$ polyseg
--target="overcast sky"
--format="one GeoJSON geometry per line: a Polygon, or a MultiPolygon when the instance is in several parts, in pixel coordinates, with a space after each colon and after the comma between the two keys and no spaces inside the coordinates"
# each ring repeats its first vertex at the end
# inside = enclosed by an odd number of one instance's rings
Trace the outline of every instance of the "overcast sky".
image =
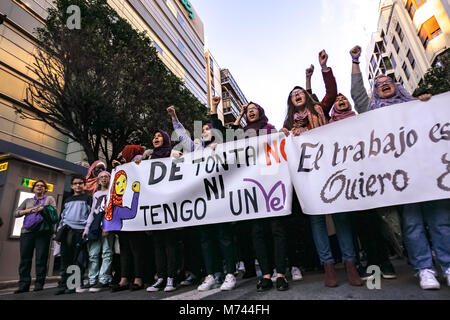
{"type": "Polygon", "coordinates": [[[280,129],[285,116],[287,96],[296,84],[305,87],[305,69],[314,63],[315,71],[312,82],[313,90],[321,100],[326,93],[318,61],[318,53],[324,48],[329,54],[328,66],[332,68],[338,84],[338,91],[350,98],[351,62],[349,51],[354,45],[360,45],[363,49],[361,68],[366,79],[365,51],[372,33],[377,29],[379,0],[283,0],[279,1],[267,0],[192,0],[192,4],[204,24],[206,44],[221,68],[228,68],[248,100],[258,103],[265,109],[270,122],[280,129]]]}

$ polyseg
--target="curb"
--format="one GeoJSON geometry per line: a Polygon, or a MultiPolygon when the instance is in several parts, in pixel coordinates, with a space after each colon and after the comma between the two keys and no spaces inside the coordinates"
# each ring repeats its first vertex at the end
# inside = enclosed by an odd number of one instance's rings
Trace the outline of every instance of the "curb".
{"type": "MultiPolygon", "coordinates": [[[[8,289],[10,288],[14,288],[18,287],[18,280],[12,280],[8,281],[0,281],[0,290],[8,289]]],[[[60,277],[61,276],[53,276],[49,277],[46,277],[46,281],[45,282],[46,284],[51,283],[55,283],[59,281],[60,277]]],[[[32,281],[32,285],[35,280],[33,277],[32,281]]]]}

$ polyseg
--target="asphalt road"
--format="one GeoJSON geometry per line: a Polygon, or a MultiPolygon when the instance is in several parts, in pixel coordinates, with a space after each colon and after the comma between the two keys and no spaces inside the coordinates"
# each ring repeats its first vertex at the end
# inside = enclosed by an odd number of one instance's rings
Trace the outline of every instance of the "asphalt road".
{"type": "Polygon", "coordinates": [[[450,300],[450,290],[443,278],[440,278],[441,290],[422,290],[419,285],[418,278],[414,277],[412,268],[403,260],[393,260],[399,278],[392,280],[382,279],[380,289],[369,290],[367,286],[359,287],[353,287],[348,284],[342,264],[337,265],[339,284],[338,288],[326,288],[323,283],[323,274],[314,272],[304,274],[303,280],[294,282],[289,280],[290,287],[288,291],[280,292],[275,289],[262,293],[256,292],[256,278],[242,280],[240,274],[238,277],[237,286],[234,290],[227,292],[221,292],[219,288],[204,292],[198,292],[194,286],[180,288],[172,293],[158,292],[150,293],[143,290],[133,292],[129,291],[114,293],[107,291],[96,293],[88,293],[62,295],[56,296],[56,284],[48,284],[43,291],[34,293],[13,294],[14,289],[8,289],[0,291],[0,300],[49,300],[53,301],[64,300],[119,300],[123,301],[132,300],[150,301],[155,300],[172,300],[235,301],[264,300],[268,301],[287,300],[450,300]]]}

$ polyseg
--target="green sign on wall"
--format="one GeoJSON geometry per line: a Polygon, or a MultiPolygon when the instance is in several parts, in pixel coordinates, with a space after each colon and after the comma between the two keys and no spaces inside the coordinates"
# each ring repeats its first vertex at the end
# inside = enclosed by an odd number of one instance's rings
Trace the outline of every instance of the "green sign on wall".
{"type": "Polygon", "coordinates": [[[191,3],[187,0],[180,0],[180,1],[189,13],[189,15],[190,19],[194,19],[195,17],[192,7],[191,3]]]}

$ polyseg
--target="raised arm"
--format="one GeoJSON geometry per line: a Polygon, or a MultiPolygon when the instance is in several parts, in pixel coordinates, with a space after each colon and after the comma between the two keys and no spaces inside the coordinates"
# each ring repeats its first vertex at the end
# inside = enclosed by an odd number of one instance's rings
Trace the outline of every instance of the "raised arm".
{"type": "Polygon", "coordinates": [[[336,81],[331,68],[327,67],[328,54],[323,49],[319,54],[319,62],[322,68],[322,73],[326,89],[326,94],[321,103],[322,108],[325,115],[329,118],[329,113],[335,101],[337,94],[337,86],[336,81]]]}
{"type": "Polygon", "coordinates": [[[233,129],[235,129],[239,128],[239,125],[242,118],[246,112],[247,110],[248,105],[243,105],[241,109],[240,115],[238,117],[232,126],[233,129]]]}
{"type": "Polygon", "coordinates": [[[352,64],[351,87],[351,95],[354,102],[355,108],[358,113],[362,113],[367,111],[370,104],[370,99],[364,86],[362,75],[360,68],[360,63],[359,58],[361,55],[361,46],[356,46],[350,50],[350,54],[352,58],[352,64]]]}
{"type": "Polygon", "coordinates": [[[306,90],[310,93],[312,93],[311,79],[314,72],[314,66],[312,63],[310,67],[306,69],[306,90]]]}
{"type": "Polygon", "coordinates": [[[211,123],[213,128],[218,130],[221,132],[223,139],[226,135],[226,128],[220,120],[219,120],[217,112],[217,108],[220,103],[221,99],[220,97],[216,96],[212,98],[212,106],[210,114],[211,123]]]}
{"type": "Polygon", "coordinates": [[[184,127],[179,121],[176,115],[175,109],[174,106],[170,106],[167,110],[167,111],[170,116],[172,120],[173,127],[177,135],[179,141],[182,145],[184,150],[188,150],[186,151],[191,152],[202,148],[202,146],[195,144],[188,133],[184,127]]]}

